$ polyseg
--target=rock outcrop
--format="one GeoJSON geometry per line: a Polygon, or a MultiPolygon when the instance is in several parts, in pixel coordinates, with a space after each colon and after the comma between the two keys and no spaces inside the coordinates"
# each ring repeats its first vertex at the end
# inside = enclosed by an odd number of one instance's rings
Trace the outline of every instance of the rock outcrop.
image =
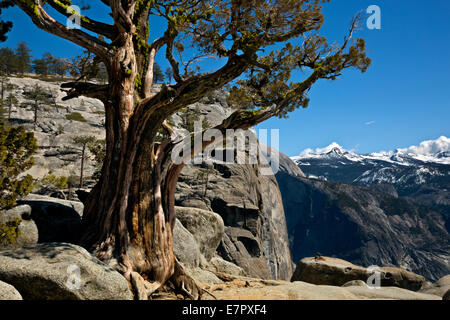
{"type": "Polygon", "coordinates": [[[230,261],[244,269],[245,273],[250,276],[265,279],[270,279],[271,277],[267,262],[263,255],[263,250],[262,245],[259,240],[249,230],[233,227],[226,227],[225,233],[218,251],[219,255],[228,261],[230,261]]]}
{"type": "Polygon", "coordinates": [[[206,196],[202,198],[203,186],[195,179],[198,168],[189,165],[184,168],[181,174],[177,188],[176,199],[177,206],[194,205],[202,209],[207,208],[221,216],[226,227],[223,239],[219,246],[218,252],[224,259],[234,263],[243,268],[247,274],[270,279],[289,279],[292,273],[292,268],[283,206],[277,183],[274,177],[259,175],[259,166],[218,163],[214,163],[214,172],[210,174],[206,196]],[[230,231],[239,229],[246,233],[246,237],[230,237],[230,231]]]}
{"type": "MultiPolygon", "coordinates": [[[[425,278],[421,276],[400,268],[386,267],[381,267],[373,270],[352,264],[347,261],[339,259],[327,257],[321,257],[321,259],[311,258],[305,258],[299,261],[292,277],[291,281],[301,281],[319,285],[344,286],[353,286],[348,284],[351,281],[359,280],[367,282],[372,275],[378,275],[381,287],[397,287],[413,291],[418,291],[425,282],[425,278]]],[[[369,281],[371,285],[376,284],[369,281]]]]}
{"type": "Polygon", "coordinates": [[[435,282],[435,283],[424,286],[420,291],[422,293],[437,295],[442,297],[446,296],[444,295],[449,292],[450,288],[450,275],[446,275],[435,282]]]}
{"type": "MultiPolygon", "coordinates": [[[[40,107],[38,113],[38,123],[34,133],[37,140],[38,150],[34,156],[35,160],[34,166],[27,172],[35,178],[43,178],[51,169],[56,176],[74,176],[79,175],[81,156],[81,150],[73,145],[73,138],[82,135],[90,135],[103,140],[105,136],[104,127],[104,108],[101,102],[95,99],[82,97],[66,101],[61,100],[66,94],[60,90],[60,83],[49,82],[23,77],[10,77],[8,81],[15,86],[12,92],[19,101],[18,107],[13,106],[11,121],[12,125],[20,125],[33,132],[33,123],[34,113],[33,108],[23,103],[30,102],[25,99],[24,93],[37,84],[48,93],[53,95],[54,101],[40,107]],[[80,121],[66,119],[75,112],[81,115],[80,121]]],[[[91,165],[86,165],[85,170],[86,175],[90,175],[95,171],[91,165]]]]}
{"type": "Polygon", "coordinates": [[[40,195],[30,194],[18,203],[31,207],[31,217],[37,227],[39,236],[38,241],[39,243],[48,242],[58,242],[77,243],[80,235],[81,227],[81,218],[83,211],[83,205],[81,202],[64,200],[40,195]]]}
{"type": "Polygon", "coordinates": [[[23,248],[0,251],[0,280],[14,286],[25,300],[127,300],[132,299],[132,294],[129,289],[126,279],[116,271],[92,256],[84,249],[75,245],[60,243],[47,243],[23,248]]]}
{"type": "MultiPolygon", "coordinates": [[[[383,287],[379,289],[372,289],[365,286],[352,286],[342,287],[323,285],[316,285],[300,281],[290,282],[275,280],[265,280],[242,277],[227,278],[228,280],[215,285],[211,285],[206,288],[219,300],[441,300],[442,298],[436,295],[415,292],[397,287],[383,287]]],[[[213,299],[209,296],[205,295],[203,299],[213,299]]]]}
{"type": "Polygon", "coordinates": [[[217,214],[213,212],[196,208],[176,207],[175,209],[177,218],[186,229],[193,235],[201,253],[206,259],[208,262],[213,257],[222,239],[224,232],[224,224],[222,218],[217,214]]]}
{"type": "Polygon", "coordinates": [[[440,213],[405,199],[370,188],[304,178],[297,176],[291,176],[288,172],[279,171],[276,176],[283,198],[292,256],[295,262],[304,257],[313,256],[318,252],[328,256],[341,258],[355,264],[367,266],[371,265],[399,267],[424,276],[430,280],[435,280],[450,273],[449,257],[450,247],[450,237],[445,225],[445,219],[440,213]]]}
{"type": "Polygon", "coordinates": [[[6,225],[15,219],[19,219],[20,223],[18,227],[19,232],[18,236],[13,243],[6,243],[0,242],[0,250],[7,248],[11,248],[32,245],[36,244],[38,241],[38,229],[35,223],[31,217],[31,207],[27,205],[20,205],[9,210],[0,211],[0,225],[6,225]]]}
{"type": "Polygon", "coordinates": [[[448,301],[449,299],[450,301],[450,288],[449,291],[448,289],[442,298],[442,300],[448,301]]]}
{"type": "Polygon", "coordinates": [[[176,219],[174,228],[173,233],[173,247],[174,253],[178,260],[184,265],[194,267],[199,267],[202,260],[202,255],[200,251],[199,247],[194,237],[181,223],[178,219],[176,219]]]}
{"type": "Polygon", "coordinates": [[[240,267],[228,261],[224,260],[220,257],[214,257],[210,260],[210,264],[214,267],[216,272],[218,272],[236,276],[245,276],[245,271],[240,267]]]}
{"type": "Polygon", "coordinates": [[[0,301],[3,300],[23,300],[22,297],[18,291],[12,286],[4,282],[0,281],[0,301]]]}

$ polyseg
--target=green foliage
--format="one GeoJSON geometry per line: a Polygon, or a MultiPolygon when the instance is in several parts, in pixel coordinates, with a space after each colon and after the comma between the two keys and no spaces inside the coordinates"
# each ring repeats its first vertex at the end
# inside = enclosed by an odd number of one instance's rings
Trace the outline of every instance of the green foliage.
{"type": "Polygon", "coordinates": [[[68,63],[65,59],[54,57],[51,53],[47,52],[43,54],[42,59],[37,59],[33,60],[33,69],[36,74],[45,76],[52,75],[56,75],[63,76],[66,74],[68,63]]]}
{"type": "Polygon", "coordinates": [[[32,68],[35,73],[39,75],[48,75],[49,71],[49,68],[47,62],[43,59],[34,59],[32,68]]]}
{"type": "Polygon", "coordinates": [[[28,100],[30,100],[34,102],[43,103],[51,103],[51,94],[49,93],[37,83],[30,89],[28,89],[24,91],[23,96],[28,100]]]}
{"type": "Polygon", "coordinates": [[[40,182],[43,187],[47,189],[66,189],[68,186],[68,177],[62,176],[55,176],[51,170],[50,170],[47,175],[42,178],[40,182]]]}
{"type": "Polygon", "coordinates": [[[73,138],[73,143],[77,145],[86,146],[90,144],[95,142],[96,141],[95,137],[91,136],[77,136],[73,138]]]}
{"type": "Polygon", "coordinates": [[[23,96],[28,100],[32,101],[33,102],[28,104],[33,106],[34,114],[34,126],[36,129],[36,127],[38,120],[38,112],[42,104],[46,104],[51,103],[52,95],[43,89],[40,85],[36,83],[31,90],[28,90],[23,93],[23,96]]]}
{"type": "Polygon", "coordinates": [[[0,122],[4,124],[5,126],[6,124],[6,113],[5,109],[3,105],[5,104],[0,100],[0,122]]]}
{"type": "Polygon", "coordinates": [[[201,112],[198,106],[193,109],[189,108],[188,107],[182,110],[179,114],[182,120],[181,126],[188,131],[192,133],[194,132],[194,125],[196,121],[200,121],[201,119],[202,124],[202,128],[203,130],[209,128],[210,128],[210,124],[206,118],[202,116],[201,112]]]}
{"type": "Polygon", "coordinates": [[[0,71],[5,74],[9,75],[13,73],[17,72],[17,59],[13,50],[7,47],[3,48],[0,48],[0,71]]]}
{"type": "Polygon", "coordinates": [[[88,50],[84,50],[82,54],[70,60],[67,64],[68,69],[70,74],[74,77],[81,79],[87,80],[94,79],[99,79],[103,83],[107,82],[108,76],[106,67],[103,63],[96,59],[94,55],[88,50]]]}
{"type": "Polygon", "coordinates": [[[19,227],[19,226],[22,221],[21,219],[17,217],[5,223],[0,223],[0,244],[7,245],[13,244],[21,234],[19,227]]]}
{"type": "Polygon", "coordinates": [[[19,42],[17,46],[16,52],[17,66],[17,71],[22,75],[26,72],[30,71],[31,69],[31,50],[27,44],[26,42],[19,42]]]}
{"type": "Polygon", "coordinates": [[[34,162],[32,156],[37,148],[36,140],[32,132],[25,131],[23,127],[8,127],[0,122],[0,209],[9,208],[13,207],[16,203],[17,197],[25,196],[32,190],[33,184],[33,178],[29,175],[19,178],[21,173],[31,168],[34,162]]]}
{"type": "Polygon", "coordinates": [[[67,115],[66,114],[66,119],[80,122],[87,122],[87,120],[78,112],[74,112],[67,115]]]}

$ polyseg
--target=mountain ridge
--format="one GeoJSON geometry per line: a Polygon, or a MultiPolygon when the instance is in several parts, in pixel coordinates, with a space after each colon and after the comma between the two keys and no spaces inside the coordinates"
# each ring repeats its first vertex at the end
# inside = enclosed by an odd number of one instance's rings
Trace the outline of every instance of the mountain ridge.
{"type": "Polygon", "coordinates": [[[299,156],[290,157],[295,162],[301,162],[306,159],[317,158],[328,156],[342,156],[351,161],[361,161],[365,159],[372,160],[377,160],[396,163],[402,165],[410,165],[411,161],[431,162],[433,163],[450,164],[450,139],[445,136],[442,136],[434,140],[429,140],[423,141],[417,146],[411,146],[407,148],[400,148],[390,151],[382,151],[363,154],[359,154],[352,150],[347,150],[337,143],[333,142],[327,147],[314,149],[308,148],[302,151],[299,156]]]}

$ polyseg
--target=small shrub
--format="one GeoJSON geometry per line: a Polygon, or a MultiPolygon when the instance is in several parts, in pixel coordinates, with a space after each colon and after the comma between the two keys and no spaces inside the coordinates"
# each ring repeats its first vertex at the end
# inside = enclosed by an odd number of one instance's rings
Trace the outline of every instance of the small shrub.
{"type": "Polygon", "coordinates": [[[83,122],[87,122],[87,121],[81,114],[77,112],[73,112],[73,113],[66,115],[66,119],[76,121],[83,122]]]}
{"type": "Polygon", "coordinates": [[[30,175],[20,178],[19,177],[23,172],[31,168],[34,162],[32,157],[37,147],[36,140],[33,133],[25,131],[23,127],[7,127],[0,121],[0,210],[14,207],[16,204],[16,199],[26,195],[32,190],[33,184],[33,179],[30,175]]]}
{"type": "Polygon", "coordinates": [[[16,217],[16,218],[5,223],[0,223],[0,244],[6,245],[13,244],[17,239],[20,235],[20,231],[19,226],[22,220],[21,219],[16,217]]]}
{"type": "Polygon", "coordinates": [[[66,189],[68,186],[68,177],[62,176],[55,176],[51,170],[50,170],[47,175],[42,178],[41,183],[45,188],[50,189],[66,189]]]}

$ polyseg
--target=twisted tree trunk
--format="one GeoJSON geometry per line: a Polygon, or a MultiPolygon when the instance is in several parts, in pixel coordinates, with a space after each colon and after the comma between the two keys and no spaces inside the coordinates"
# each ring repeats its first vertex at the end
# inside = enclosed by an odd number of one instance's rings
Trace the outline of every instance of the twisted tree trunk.
{"type": "Polygon", "coordinates": [[[117,50],[110,72],[110,79],[116,79],[110,85],[109,100],[105,103],[106,119],[106,155],[100,180],[87,199],[83,218],[84,230],[81,243],[103,261],[107,262],[122,272],[129,281],[132,271],[137,272],[147,279],[163,284],[171,277],[174,271],[175,260],[172,248],[172,233],[174,222],[173,195],[178,171],[168,170],[168,150],[171,145],[169,140],[162,144],[155,143],[155,137],[167,114],[157,113],[143,119],[135,110],[135,83],[137,75],[136,58],[134,54],[131,36],[127,44],[117,50]],[[123,70],[125,64],[127,69],[123,70]]]}
{"type": "Polygon", "coordinates": [[[138,146],[132,146],[119,156],[115,154],[109,154],[106,159],[101,180],[88,197],[83,218],[84,234],[81,243],[102,260],[112,264],[128,278],[133,270],[149,279],[163,284],[172,276],[174,269],[174,256],[172,248],[172,232],[174,224],[173,194],[177,177],[177,170],[167,170],[167,155],[164,144],[157,146],[147,137],[143,137],[145,141],[141,142],[138,146]],[[136,153],[134,160],[129,158],[131,153],[136,153]]]}

